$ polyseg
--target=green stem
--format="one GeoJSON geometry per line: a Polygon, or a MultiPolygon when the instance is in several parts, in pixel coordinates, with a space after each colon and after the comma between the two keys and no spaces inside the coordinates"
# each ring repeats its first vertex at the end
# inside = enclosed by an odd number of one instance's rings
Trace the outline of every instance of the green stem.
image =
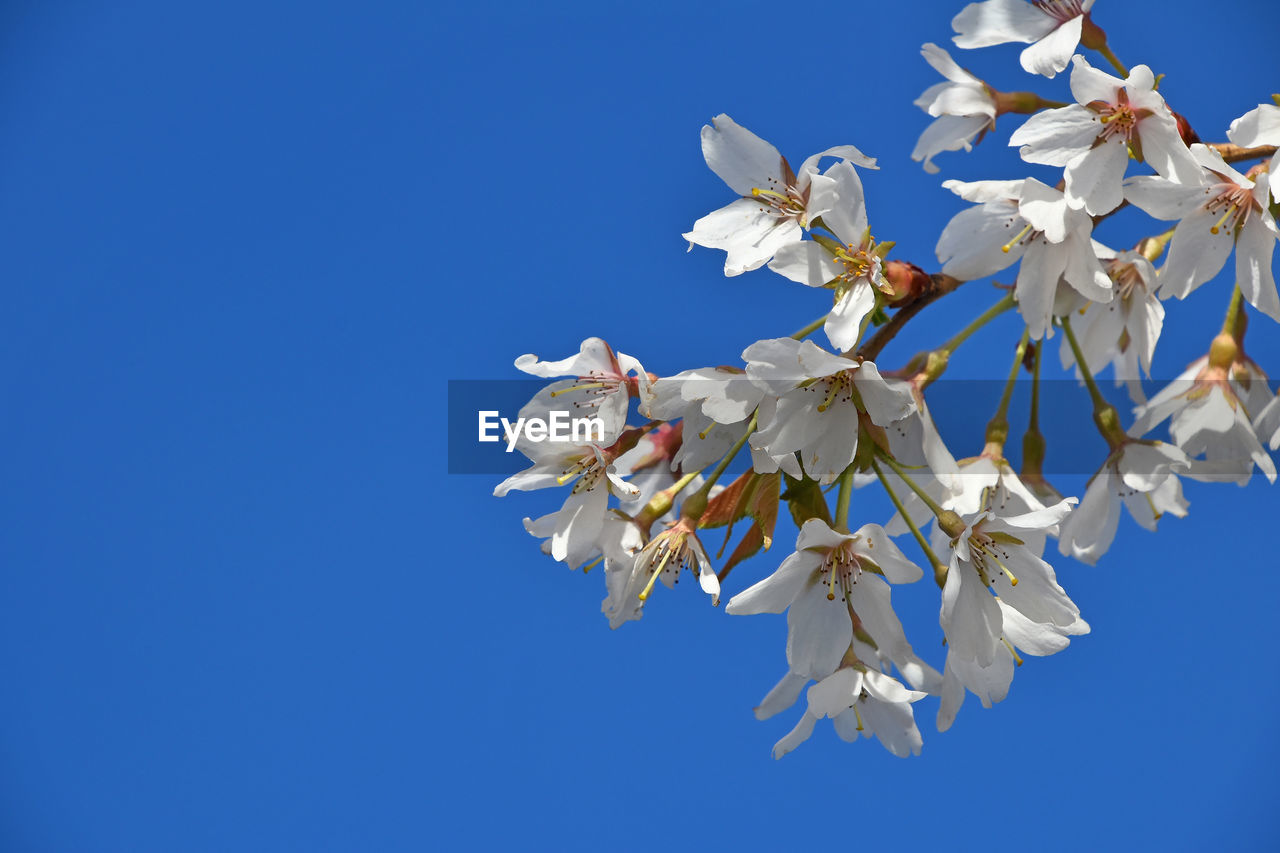
{"type": "Polygon", "coordinates": [[[930,495],[911,479],[899,463],[890,456],[881,453],[880,456],[890,467],[926,505],[935,516],[940,516],[945,512],[930,495]]]}
{"type": "Polygon", "coordinates": [[[827,314],[821,317],[791,335],[791,339],[802,340],[823,326],[827,318],[827,314]]]}
{"type": "Polygon", "coordinates": [[[1044,347],[1043,340],[1036,347],[1033,358],[1033,373],[1028,428],[1028,432],[1039,433],[1039,424],[1038,420],[1039,408],[1040,374],[1041,358],[1044,347]]]}
{"type": "Polygon", "coordinates": [[[1115,408],[1107,402],[1101,393],[1088,367],[1070,324],[1069,318],[1063,316],[1061,322],[1078,367],[1089,391],[1093,405],[1093,419],[1100,433],[1113,450],[1122,446],[1128,439],[1120,423],[1119,414],[1115,408]]]}
{"type": "Polygon", "coordinates": [[[952,354],[962,343],[996,317],[1013,308],[1015,304],[1013,293],[1009,292],[1000,300],[985,311],[944,344],[940,349],[948,355],[952,354]]]}
{"type": "MultiPolygon", "coordinates": [[[[1006,436],[1008,427],[1007,414],[1016,380],[1024,358],[1029,340],[1029,329],[1025,327],[1015,352],[1015,357],[1006,382],[998,408],[988,427],[989,433],[992,425],[1002,424],[1006,436]]],[[[1004,436],[1000,437],[1000,443],[1003,444],[1004,436]]]]}
{"type": "Polygon", "coordinates": [[[929,561],[934,572],[936,582],[940,588],[944,586],[947,568],[933,551],[926,538],[912,519],[889,483],[876,461],[872,458],[872,467],[895,508],[906,524],[929,561]]]}
{"type": "Polygon", "coordinates": [[[1244,327],[1243,322],[1245,316],[1242,312],[1243,295],[1240,289],[1237,285],[1233,291],[1222,327],[1222,333],[1232,335],[1238,342],[1243,336],[1244,327]]]}
{"type": "Polygon", "coordinates": [[[1099,389],[1086,361],[1072,329],[1068,317],[1061,317],[1062,325],[1077,365],[1088,389],[1096,412],[1110,407],[1099,389]]]}
{"type": "Polygon", "coordinates": [[[848,518],[853,487],[853,480],[855,465],[851,463],[842,474],[839,480],[839,490],[837,498],[835,520],[835,528],[838,532],[849,533],[848,518]]]}
{"type": "Polygon", "coordinates": [[[1136,248],[1148,261],[1155,262],[1163,253],[1174,234],[1175,228],[1171,228],[1161,234],[1145,238],[1139,242],[1136,248]]]}
{"type": "Polygon", "coordinates": [[[755,431],[757,424],[757,419],[754,413],[744,433],[721,459],[709,475],[699,491],[703,494],[707,494],[731,462],[746,444],[751,434],[755,431]]]}
{"type": "Polygon", "coordinates": [[[1097,48],[1098,52],[1108,61],[1121,77],[1127,78],[1129,75],[1129,70],[1118,58],[1112,50],[1109,45],[1104,43],[1101,47],[1097,48]]]}

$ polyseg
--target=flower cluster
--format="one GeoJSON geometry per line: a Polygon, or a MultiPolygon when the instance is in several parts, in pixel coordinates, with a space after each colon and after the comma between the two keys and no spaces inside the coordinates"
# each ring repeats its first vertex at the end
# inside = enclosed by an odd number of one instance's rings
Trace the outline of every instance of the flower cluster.
{"type": "Polygon", "coordinates": [[[960,49],[1023,42],[1022,69],[1049,79],[1069,68],[1070,102],[1051,101],[1033,92],[1002,92],[962,68],[940,46],[925,44],[923,58],[945,78],[915,102],[933,118],[911,156],[932,174],[937,154],[974,147],[1007,113],[1027,116],[1008,141],[1024,162],[1061,170],[1057,185],[1028,176],[941,184],[965,203],[936,240],[937,274],[890,256],[895,242],[878,238],[866,206],[862,179],[877,163],[849,144],[824,149],[793,166],[774,146],[723,114],[701,130],[703,156],[735,198],[693,223],[687,242],[724,252],[727,277],[766,267],[784,279],[831,293],[828,313],[794,335],[750,342],[737,363],[657,376],[595,337],[562,362],[521,356],[516,368],[554,381],[519,413],[532,418],[566,406],[598,415],[605,434],[586,441],[516,443],[532,464],[494,490],[568,489],[560,509],[524,524],[553,559],[584,571],[602,563],[606,589],[602,609],[612,628],[641,618],[659,581],[670,589],[689,571],[712,606],[735,565],[771,549],[781,507],[799,528],[795,543],[773,572],[727,597],[729,614],[787,613],[786,672],[755,711],[761,719],[787,712],[805,695],[794,729],[773,747],[779,757],[806,741],[822,718],[846,741],[874,737],[895,756],[918,754],[923,742],[913,711],[922,698],[937,696],[937,729],[950,729],[968,692],[986,707],[1005,699],[1022,656],[1051,656],[1091,629],[1050,563],[1061,555],[1093,565],[1117,536],[1122,505],[1148,531],[1166,514],[1187,515],[1182,478],[1247,483],[1256,469],[1275,482],[1273,451],[1280,445],[1280,400],[1244,347],[1248,310],[1280,321],[1272,264],[1279,199],[1269,174],[1280,162],[1280,106],[1260,105],[1231,124],[1224,143],[1203,144],[1159,93],[1159,76],[1146,66],[1123,67],[1092,17],[1092,0],[986,0],[966,6],[952,21],[960,49]],[[1004,394],[970,456],[958,457],[935,426],[926,397],[954,351],[993,318],[1015,309],[1023,320],[1004,394]],[[1038,381],[1048,339],[1061,332],[1060,363],[1085,386],[1078,396],[1108,448],[1080,498],[1062,496],[1042,473],[1046,444],[1037,422],[1038,381]],[[1184,297],[1214,279],[1235,255],[1223,326],[1207,335],[1208,351],[1150,400],[1142,389],[1165,324],[1164,300],[1184,297]],[[969,283],[1016,266],[999,300],[948,341],[888,368],[880,353],[922,307],[969,283]],[[892,605],[893,587],[933,579],[946,651],[940,672],[916,654],[892,605]],[[1005,457],[1013,385],[1024,368],[1036,376],[1020,470],[1005,457]],[[1169,222],[1128,249],[1099,243],[1094,229],[1121,211],[1169,222]],[[859,488],[881,488],[896,510],[891,517],[850,523],[851,494],[859,488]],[[1109,364],[1135,406],[1129,427],[1094,379],[1109,364]],[[707,538],[718,527],[738,543],[717,570],[707,538]],[[1097,52],[1120,76],[1095,67],[1083,52],[1097,52]],[[921,556],[911,559],[894,539],[910,542],[921,556]],[[1170,441],[1148,436],[1167,421],[1170,441]],[[723,483],[735,458],[745,470],[723,483]]]}

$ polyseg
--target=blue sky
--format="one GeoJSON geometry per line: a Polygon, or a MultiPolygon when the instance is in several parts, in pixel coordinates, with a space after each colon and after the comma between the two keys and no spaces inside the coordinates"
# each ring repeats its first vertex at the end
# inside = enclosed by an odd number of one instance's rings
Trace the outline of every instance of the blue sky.
{"type": "MultiPolygon", "coordinates": [[[[821,844],[1026,848],[1263,849],[1275,843],[1280,682],[1269,646],[1280,584],[1270,534],[1280,499],[1261,477],[1247,488],[1187,484],[1192,513],[1149,536],[1125,520],[1115,547],[1096,569],[1061,560],[1058,574],[1094,628],[1062,654],[1021,667],[1007,702],[983,712],[971,696],[950,733],[933,732],[936,699],[921,703],[922,757],[899,761],[873,743],[841,744],[828,729],[778,763],[768,753],[795,716],[756,723],[750,710],[785,669],[782,617],[730,618],[684,587],[654,596],[644,620],[611,633],[598,610],[604,582],[543,559],[519,521],[552,505],[545,494],[492,499],[493,475],[446,475],[445,402],[448,379],[518,379],[511,360],[525,351],[560,359],[597,334],[659,373],[733,361],[749,342],[791,332],[825,311],[824,298],[763,271],[727,281],[719,252],[686,250],[679,233],[730,196],[699,156],[698,128],[723,111],[796,158],[846,142],[880,158],[882,171],[864,176],[872,225],[898,256],[929,267],[938,230],[961,207],[938,180],[1021,177],[1004,121],[973,155],[943,154],[933,178],[906,157],[927,119],[910,101],[937,78],[917,54],[921,42],[947,43],[957,3],[865,3],[786,10],[774,3],[434,7],[420,3],[10,4],[0,8],[0,440],[4,449],[0,547],[0,849],[22,851],[527,849],[800,848],[821,844]]],[[[1267,4],[1175,2],[1141,5],[1098,0],[1096,15],[1122,60],[1168,73],[1161,90],[1209,141],[1277,87],[1267,4]]],[[[1171,378],[1217,331],[1231,282],[1221,279],[1172,306],[1155,372],[1171,378]]],[[[924,313],[881,360],[892,365],[944,339],[995,298],[978,282],[924,313]]],[[[1066,83],[1024,76],[1013,46],[954,55],[997,86],[1062,94],[1066,83]]],[[[954,376],[1001,377],[1016,321],[1005,317],[960,351],[954,376]]],[[[941,664],[936,591],[921,584],[894,596],[918,651],[941,664]]],[[[1246,343],[1260,366],[1280,376],[1280,334],[1256,314],[1246,343]]],[[[735,570],[740,586],[771,571],[788,546],[782,533],[775,552],[735,570]]],[[[1107,235],[1121,245],[1140,235],[1144,219],[1117,217],[1107,235]]],[[[858,497],[854,519],[882,521],[883,505],[858,497]]],[[[1090,430],[1082,390],[1075,428],[1090,430]]]]}

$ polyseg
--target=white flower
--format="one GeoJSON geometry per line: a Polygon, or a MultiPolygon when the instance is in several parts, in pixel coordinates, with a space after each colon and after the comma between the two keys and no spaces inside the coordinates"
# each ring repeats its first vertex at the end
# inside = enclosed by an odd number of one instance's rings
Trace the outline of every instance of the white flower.
{"type": "Polygon", "coordinates": [[[702,149],[708,166],[741,198],[695,222],[693,230],[683,235],[690,243],[726,251],[725,274],[731,277],[762,266],[780,247],[801,240],[804,228],[835,205],[835,179],[817,174],[821,157],[835,157],[872,169],[876,163],[852,146],[836,146],[807,158],[796,173],[773,146],[722,114],[701,129],[702,149]]]}
{"type": "MultiPolygon", "coordinates": [[[[1079,317],[1072,317],[1072,326],[1088,366],[1096,377],[1108,363],[1113,365],[1117,385],[1124,381],[1135,403],[1146,400],[1140,385],[1141,372],[1150,377],[1151,360],[1162,329],[1165,310],[1156,294],[1157,278],[1153,264],[1139,252],[1128,250],[1118,253],[1094,240],[1095,255],[1105,262],[1104,266],[1114,285],[1115,298],[1109,303],[1087,302],[1079,317]]],[[[1064,335],[1060,352],[1062,367],[1069,368],[1075,364],[1074,355],[1064,335]]]]}
{"type": "Polygon", "coordinates": [[[1172,418],[1169,429],[1174,444],[1192,458],[1187,475],[1195,479],[1236,481],[1239,485],[1247,485],[1255,465],[1274,483],[1277,475],[1274,463],[1256,435],[1246,400],[1251,396],[1264,404],[1252,410],[1257,415],[1270,399],[1266,377],[1251,361],[1228,358],[1224,362],[1209,355],[1199,359],[1144,406],[1137,409],[1137,418],[1131,430],[1132,434],[1143,435],[1168,418],[1172,418]],[[1203,454],[1203,460],[1194,459],[1203,454]]]}
{"type": "Polygon", "coordinates": [[[747,377],[744,370],[730,366],[689,370],[640,385],[641,401],[639,410],[646,417],[668,421],[681,420],[681,445],[669,464],[674,469],[699,470],[716,461],[740,438],[747,427],[746,420],[760,404],[765,393],[747,377]]]}
{"type": "MultiPolygon", "coordinates": [[[[637,606],[633,602],[645,603],[659,578],[670,589],[678,582],[681,570],[688,570],[697,576],[701,589],[711,597],[713,606],[719,604],[720,583],[696,531],[696,519],[682,517],[656,535],[636,553],[624,583],[619,579],[620,596],[606,600],[606,610],[621,614],[629,614],[628,608],[637,606]]],[[[611,616],[611,626],[615,627],[627,618],[638,618],[638,615],[626,615],[616,621],[611,616]]]]}
{"type": "Polygon", "coordinates": [[[1154,531],[1159,518],[1167,512],[1181,518],[1186,515],[1188,504],[1183,495],[1177,473],[1187,470],[1188,458],[1178,447],[1162,442],[1128,440],[1112,453],[1091,480],[1079,505],[1060,525],[1059,552],[1093,565],[1111,545],[1117,529],[1121,503],[1135,520],[1146,529],[1154,531]]]}
{"type": "Polygon", "coordinates": [[[860,416],[864,413],[874,425],[885,427],[911,413],[915,405],[908,383],[883,380],[873,362],[835,355],[810,342],[783,338],[757,342],[744,351],[748,375],[779,398],[771,418],[761,418],[759,429],[751,436],[751,446],[774,457],[799,451],[804,473],[824,485],[834,482],[851,463],[857,450],[860,416]]]}
{"type": "Polygon", "coordinates": [[[943,186],[977,205],[959,213],[946,226],[935,249],[944,273],[966,281],[989,276],[1022,259],[1014,290],[1019,309],[1034,339],[1038,339],[1050,332],[1058,281],[1064,280],[1083,296],[1093,301],[1108,302],[1112,297],[1112,283],[1094,253],[1091,240],[1092,220],[1086,213],[1069,206],[1063,193],[1031,178],[1021,181],[943,182],[943,186]]]}
{"type": "MultiPolygon", "coordinates": [[[[625,427],[629,403],[632,396],[638,393],[638,382],[644,371],[639,361],[623,353],[615,353],[605,341],[593,336],[583,341],[578,354],[556,362],[540,361],[536,355],[526,354],[516,359],[515,366],[525,373],[546,378],[567,375],[577,377],[552,384],[541,390],[519,413],[521,418],[536,417],[546,418],[550,410],[575,411],[577,417],[600,417],[606,433],[600,443],[607,446],[617,440],[625,427]]],[[[529,455],[525,442],[521,441],[516,447],[529,455]]]]}
{"type": "Polygon", "coordinates": [[[1020,63],[1026,71],[1051,78],[1064,69],[1079,44],[1086,16],[1093,4],[1093,0],[1040,0],[1031,4],[1020,0],[987,0],[967,5],[951,22],[957,34],[952,40],[960,48],[976,48],[1011,42],[1031,44],[1021,52],[1020,63]]]}
{"type": "Polygon", "coordinates": [[[1087,633],[1090,627],[1080,618],[1079,609],[1057,582],[1053,568],[1041,558],[1048,532],[1065,517],[1076,500],[1070,497],[1053,506],[1014,516],[998,517],[985,510],[964,520],[963,530],[954,538],[936,524],[932,544],[937,553],[949,553],[949,564],[939,619],[947,639],[948,657],[944,673],[943,704],[939,712],[939,729],[948,728],[963,697],[962,689],[956,696],[955,681],[981,696],[985,705],[1002,699],[1012,677],[1013,649],[1017,639],[1030,644],[1038,654],[1042,645],[1028,642],[1025,634],[1046,633],[1063,637],[1087,633]]]}
{"type": "Polygon", "coordinates": [[[841,243],[828,249],[827,241],[802,241],[789,244],[779,249],[769,264],[770,269],[794,281],[813,287],[825,287],[833,290],[835,303],[824,324],[824,330],[833,347],[841,351],[851,350],[855,345],[863,318],[875,307],[876,291],[890,289],[883,272],[883,256],[891,244],[876,245],[870,234],[861,183],[853,167],[847,163],[839,163],[828,170],[827,175],[836,181],[837,204],[823,215],[822,223],[841,243]]]}
{"type": "Polygon", "coordinates": [[[920,51],[930,65],[948,80],[929,87],[914,103],[935,119],[923,132],[911,155],[912,161],[922,161],[925,172],[938,173],[938,167],[932,163],[933,157],[944,151],[971,150],[974,139],[995,126],[997,106],[991,90],[983,81],[961,68],[946,51],[934,44],[926,43],[920,51]]]}
{"type": "MultiPolygon", "coordinates": [[[[1228,138],[1232,143],[1246,148],[1269,145],[1280,146],[1280,106],[1268,104],[1261,105],[1232,122],[1227,133],[1228,138]]],[[[1269,162],[1269,173],[1273,176],[1280,174],[1280,147],[1269,162]]],[[[1280,186],[1273,181],[1271,187],[1271,192],[1274,199],[1280,203],[1280,186]]]]}
{"type": "MultiPolygon", "coordinates": [[[[997,444],[988,444],[981,455],[959,461],[955,478],[956,488],[950,490],[930,472],[920,472],[912,475],[917,486],[925,491],[944,509],[965,516],[977,513],[985,507],[1002,516],[1015,516],[1045,508],[1045,504],[1026,486],[1003,455],[1003,448],[997,444]]],[[[921,498],[890,470],[884,474],[895,482],[894,490],[912,519],[917,522],[930,516],[930,511],[921,498]]],[[[900,514],[896,513],[885,527],[892,536],[906,533],[908,529],[900,514]]],[[[1049,531],[1056,533],[1056,526],[1049,531]]]]}
{"type": "Polygon", "coordinates": [[[494,496],[502,497],[512,490],[526,491],[574,483],[561,509],[536,520],[526,519],[526,529],[537,537],[550,537],[550,554],[555,560],[566,562],[572,570],[591,559],[598,553],[597,542],[605,519],[610,491],[623,497],[639,496],[639,489],[621,478],[612,465],[620,451],[616,446],[606,449],[598,445],[572,446],[548,443],[530,445],[524,451],[535,462],[532,466],[511,476],[494,488],[494,496]]]}
{"type": "Polygon", "coordinates": [[[1006,698],[1016,666],[1022,663],[1017,651],[1036,656],[1046,656],[1065,649],[1072,635],[1088,633],[1089,626],[1082,619],[1067,628],[1032,621],[997,598],[1001,619],[1001,644],[997,646],[993,662],[986,667],[954,655],[948,655],[944,670],[937,724],[939,732],[949,729],[964,700],[966,689],[975,694],[986,709],[1006,698]]]}
{"type": "MultiPolygon", "coordinates": [[[[924,692],[908,690],[889,675],[855,664],[840,669],[810,687],[807,694],[807,709],[797,726],[773,746],[773,757],[778,760],[810,737],[818,719],[831,718],[837,734],[847,742],[855,742],[860,735],[869,738],[874,736],[895,756],[919,755],[923,741],[914,721],[911,704],[926,696],[924,692]]],[[[770,695],[781,692],[794,692],[786,706],[791,706],[806,680],[789,673],[770,695]]],[[[776,697],[773,704],[781,704],[776,697]]]]}
{"type": "Polygon", "coordinates": [[[820,519],[808,519],[801,528],[794,551],[770,576],[732,597],[725,610],[732,615],[788,612],[787,658],[790,671],[804,678],[822,679],[836,670],[852,642],[865,643],[858,656],[868,662],[880,659],[893,663],[914,686],[930,686],[938,675],[915,655],[891,606],[889,583],[911,583],[922,577],[922,570],[906,558],[880,526],[869,523],[850,535],[836,532],[820,519]]]}
{"type": "Polygon", "coordinates": [[[1133,177],[1125,180],[1125,196],[1128,201],[1157,219],[1178,220],[1170,245],[1168,260],[1160,271],[1160,296],[1183,298],[1220,272],[1234,246],[1236,256],[1235,279],[1248,303],[1274,319],[1280,320],[1280,301],[1271,267],[1275,242],[1280,236],[1280,230],[1268,209],[1270,176],[1263,171],[1252,181],[1225,162],[1219,152],[1198,143],[1191,146],[1191,154],[1202,167],[1194,182],[1176,183],[1161,177],[1133,177]]]}
{"type": "Polygon", "coordinates": [[[1155,77],[1145,64],[1134,67],[1125,81],[1090,66],[1082,56],[1075,56],[1070,88],[1078,103],[1034,114],[1011,136],[1009,145],[1021,146],[1020,155],[1026,162],[1065,167],[1065,196],[1069,205],[1095,216],[1110,212],[1123,202],[1122,181],[1131,151],[1140,160],[1145,160],[1162,176],[1180,182],[1195,181],[1199,169],[1177,131],[1176,121],[1155,89],[1155,77]]]}

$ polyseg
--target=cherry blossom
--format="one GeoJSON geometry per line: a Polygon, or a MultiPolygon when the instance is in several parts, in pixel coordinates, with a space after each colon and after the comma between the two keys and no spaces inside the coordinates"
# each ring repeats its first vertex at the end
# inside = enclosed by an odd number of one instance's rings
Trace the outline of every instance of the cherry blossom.
{"type": "MultiPolygon", "coordinates": [[[[862,667],[855,663],[840,669],[811,686],[806,694],[807,708],[799,723],[773,747],[773,757],[778,760],[810,737],[818,721],[830,717],[838,735],[847,742],[855,742],[859,736],[877,738],[885,748],[898,757],[920,754],[923,741],[914,720],[911,704],[925,697],[926,693],[907,689],[892,677],[876,670],[862,667]]],[[[784,679],[786,690],[792,686],[784,679]]]]}
{"type": "Polygon", "coordinates": [[[1143,435],[1165,420],[1172,418],[1169,429],[1174,444],[1183,450],[1191,460],[1187,475],[1195,479],[1228,480],[1247,485],[1255,465],[1274,484],[1277,474],[1275,464],[1260,442],[1251,419],[1251,411],[1259,415],[1272,398],[1267,388],[1267,376],[1239,353],[1228,335],[1223,343],[1215,342],[1215,351],[1199,359],[1139,410],[1131,434],[1143,435]]]}
{"type": "MultiPolygon", "coordinates": [[[[1260,104],[1259,106],[1232,122],[1227,133],[1228,139],[1236,145],[1247,148],[1262,146],[1277,146],[1278,150],[1272,156],[1268,165],[1268,170],[1272,177],[1280,173],[1280,105],[1260,104]]],[[[1272,179],[1271,186],[1271,193],[1276,202],[1280,203],[1280,186],[1272,179]]]]}
{"type": "Polygon", "coordinates": [[[1178,473],[1185,472],[1189,466],[1186,454],[1175,446],[1163,442],[1128,440],[1110,454],[1100,470],[1093,476],[1079,505],[1060,525],[1059,552],[1092,565],[1109,549],[1117,530],[1121,504],[1127,509],[1134,520],[1146,529],[1154,531],[1160,517],[1167,513],[1180,517],[1187,515],[1188,502],[1183,498],[1178,473]]]}
{"type": "Polygon", "coordinates": [[[935,119],[922,133],[911,155],[912,161],[923,161],[923,169],[931,174],[939,171],[931,159],[941,152],[960,150],[971,151],[974,140],[996,125],[997,105],[991,89],[981,80],[959,66],[946,51],[934,44],[926,43],[920,50],[926,61],[947,79],[928,88],[914,103],[935,119]]]}
{"type": "Polygon", "coordinates": [[[833,347],[841,351],[851,350],[855,345],[863,318],[875,307],[877,291],[890,289],[883,272],[883,257],[892,244],[876,244],[870,233],[864,202],[862,185],[853,167],[845,161],[833,166],[826,174],[835,181],[836,204],[822,216],[822,223],[840,242],[814,240],[791,243],[779,249],[769,264],[770,269],[794,281],[813,287],[824,287],[834,291],[834,305],[824,324],[824,330],[833,347]]]}
{"type": "Polygon", "coordinates": [[[1030,177],[1022,181],[943,182],[943,186],[976,205],[951,218],[935,248],[945,274],[966,280],[986,277],[1022,260],[1014,290],[1018,306],[1034,340],[1050,333],[1057,286],[1062,279],[1090,301],[1109,302],[1112,297],[1112,282],[1095,255],[1091,241],[1092,219],[1085,213],[1070,206],[1063,193],[1030,177]]]}
{"type": "Polygon", "coordinates": [[[782,246],[799,241],[812,222],[832,208],[836,201],[836,179],[817,173],[822,157],[834,157],[867,168],[875,168],[875,162],[850,145],[835,146],[807,158],[797,173],[773,146],[721,113],[702,129],[702,149],[707,164],[740,198],[698,220],[684,238],[693,244],[726,251],[725,274],[731,277],[764,265],[782,246]]]}
{"type": "Polygon", "coordinates": [[[1128,201],[1157,219],[1179,220],[1172,237],[1168,259],[1160,271],[1160,296],[1183,298],[1219,273],[1234,248],[1236,257],[1235,280],[1248,303],[1272,318],[1280,321],[1280,302],[1272,270],[1272,259],[1276,240],[1280,238],[1280,231],[1269,209],[1270,175],[1263,171],[1252,179],[1231,167],[1216,150],[1198,143],[1191,146],[1191,154],[1202,167],[1194,182],[1178,183],[1162,177],[1133,177],[1125,180],[1125,196],[1128,201]]]}
{"type": "Polygon", "coordinates": [[[784,338],[757,342],[743,352],[748,374],[778,396],[775,410],[751,438],[751,445],[775,457],[799,450],[804,473],[824,485],[832,483],[850,465],[857,450],[860,418],[865,415],[873,424],[883,427],[909,415],[915,403],[907,383],[883,379],[873,362],[828,353],[811,342],[784,338]]]}
{"type": "Polygon", "coordinates": [[[951,21],[956,34],[952,40],[960,48],[976,48],[1012,42],[1030,44],[1021,54],[1020,61],[1025,71],[1051,78],[1064,69],[1080,42],[1086,17],[1093,5],[1093,0],[1039,0],[1029,3],[1022,0],[986,0],[968,5],[951,21]]]}
{"type": "Polygon", "coordinates": [[[546,378],[569,375],[575,378],[553,383],[540,391],[519,413],[521,418],[544,417],[551,410],[567,410],[576,412],[581,417],[599,416],[606,432],[600,443],[607,445],[615,441],[625,428],[628,408],[632,397],[638,394],[638,383],[645,372],[639,361],[623,353],[615,353],[609,345],[600,338],[592,337],[583,341],[578,354],[556,362],[543,361],[533,354],[525,354],[516,359],[515,366],[525,373],[546,378]]]}
{"type": "Polygon", "coordinates": [[[1138,64],[1124,81],[1093,67],[1082,57],[1076,55],[1070,80],[1072,92],[1078,103],[1034,114],[1012,135],[1008,144],[1020,147],[1021,156],[1026,162],[1065,167],[1065,196],[1069,205],[1096,216],[1117,208],[1124,199],[1121,183],[1131,154],[1149,163],[1161,176],[1181,182],[1194,181],[1199,169],[1178,132],[1176,123],[1160,94],[1155,91],[1155,78],[1148,66],[1138,64]]]}
{"type": "MultiPolygon", "coordinates": [[[[1157,275],[1152,262],[1139,252],[1130,250],[1118,252],[1094,241],[1094,250],[1114,284],[1115,298],[1109,303],[1086,302],[1072,322],[1087,364],[1096,373],[1109,363],[1113,366],[1117,384],[1124,383],[1136,403],[1146,400],[1139,381],[1143,373],[1150,377],[1151,363],[1164,322],[1165,310],[1157,295],[1157,275]]],[[[1075,365],[1075,359],[1065,335],[1060,348],[1061,365],[1067,369],[1075,365]]]]}
{"type": "Polygon", "coordinates": [[[865,525],[853,533],[837,533],[820,519],[808,519],[801,528],[794,551],[770,576],[731,598],[726,609],[729,614],[788,613],[787,657],[791,672],[806,678],[822,679],[836,670],[850,645],[860,635],[879,656],[895,665],[914,686],[926,686],[936,674],[915,655],[892,608],[888,583],[911,583],[922,577],[922,570],[907,559],[878,524],[865,525]]]}

